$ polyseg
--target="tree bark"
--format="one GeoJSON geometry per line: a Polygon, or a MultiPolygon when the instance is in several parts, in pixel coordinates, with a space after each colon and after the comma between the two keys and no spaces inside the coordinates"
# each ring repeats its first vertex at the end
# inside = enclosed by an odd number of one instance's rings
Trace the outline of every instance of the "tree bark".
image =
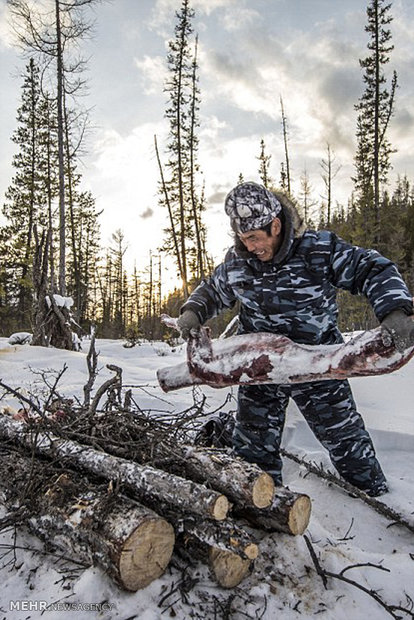
{"type": "MultiPolygon", "coordinates": [[[[134,445],[134,459],[141,463],[148,458],[148,446],[151,445],[151,457],[153,466],[161,469],[206,485],[226,495],[233,503],[263,508],[271,505],[274,493],[274,482],[270,475],[256,465],[245,461],[218,448],[198,447],[177,442],[172,445],[161,440],[157,441],[155,435],[142,428],[142,436],[148,436],[148,443],[143,450],[144,454],[139,454],[138,447],[134,445]]],[[[118,456],[125,456],[125,448],[114,445],[105,445],[105,450],[118,456]]]]}
{"type": "Polygon", "coordinates": [[[33,428],[28,428],[26,424],[11,419],[4,415],[0,415],[0,438],[5,439],[10,439],[25,447],[51,458],[58,459],[62,464],[80,469],[87,473],[118,482],[130,493],[140,499],[164,503],[173,506],[185,513],[196,514],[217,520],[224,520],[230,507],[227,497],[204,486],[171,474],[90,448],[70,440],[63,439],[43,431],[38,432],[33,428]]]}
{"type": "Polygon", "coordinates": [[[199,558],[208,564],[215,580],[221,587],[230,588],[237,586],[253,569],[253,564],[259,553],[258,547],[249,534],[238,526],[234,521],[229,520],[219,523],[206,520],[200,520],[184,519],[181,526],[182,535],[177,535],[176,548],[179,555],[187,557],[190,562],[195,558],[199,558]]]}
{"type": "Polygon", "coordinates": [[[232,502],[264,508],[271,505],[274,493],[274,482],[270,475],[260,469],[257,465],[248,463],[240,458],[227,454],[224,450],[209,448],[199,448],[187,445],[181,445],[177,444],[174,449],[181,459],[187,476],[198,482],[207,484],[213,488],[225,494],[232,502]]]}
{"type": "Polygon", "coordinates": [[[278,531],[288,533],[294,535],[302,535],[308,526],[311,512],[311,499],[306,495],[293,492],[284,487],[276,487],[274,499],[270,507],[260,510],[249,507],[235,510],[236,514],[248,520],[251,524],[263,529],[271,531],[278,531]]]}
{"type": "Polygon", "coordinates": [[[23,493],[32,475],[36,477],[38,489],[30,495],[30,516],[25,523],[33,534],[63,551],[73,560],[89,565],[97,564],[111,576],[123,589],[135,591],[146,586],[163,573],[170,560],[174,547],[175,537],[173,528],[168,522],[153,511],[130,499],[94,488],[84,480],[80,481],[64,472],[52,483],[38,484],[42,477],[42,463],[15,453],[0,455],[0,489],[7,505],[15,507],[17,501],[24,505],[28,496],[23,493]],[[13,483],[17,472],[17,484],[13,483]]]}

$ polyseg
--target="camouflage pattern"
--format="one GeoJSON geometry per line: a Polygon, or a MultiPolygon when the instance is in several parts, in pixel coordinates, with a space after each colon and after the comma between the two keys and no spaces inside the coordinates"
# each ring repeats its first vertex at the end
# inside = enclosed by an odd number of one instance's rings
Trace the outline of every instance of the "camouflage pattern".
{"type": "Polygon", "coordinates": [[[238,232],[245,233],[251,230],[262,228],[271,222],[276,218],[281,211],[282,207],[275,195],[262,186],[252,182],[240,184],[229,193],[225,200],[225,210],[230,219],[233,230],[238,232]]]}
{"type": "MultiPolygon", "coordinates": [[[[263,262],[245,249],[236,236],[234,247],[229,250],[223,263],[218,266],[210,278],[202,282],[191,295],[181,310],[189,309],[196,313],[201,323],[240,302],[240,322],[239,333],[268,332],[286,335],[298,343],[319,344],[343,342],[337,326],[336,289],[341,288],[367,297],[379,321],[398,307],[411,315],[413,311],[412,296],[393,263],[375,251],[353,246],[328,231],[301,231],[299,218],[284,195],[275,193],[282,206],[283,242],[272,261],[263,262]]],[[[347,382],[326,381],[292,386],[261,385],[239,388],[239,407],[233,441],[236,451],[247,460],[256,462],[272,474],[277,482],[281,482],[281,464],[279,449],[288,397],[294,398],[314,433],[328,450],[333,463],[342,476],[360,488],[367,489],[374,494],[386,484],[374,451],[371,440],[357,411],[347,382]]]]}
{"type": "Polygon", "coordinates": [[[316,437],[328,451],[332,463],[342,477],[355,486],[373,495],[379,495],[387,490],[386,480],[376,456],[372,441],[356,408],[349,385],[347,381],[324,381],[288,386],[267,385],[243,386],[239,388],[238,408],[233,436],[233,446],[237,454],[249,462],[255,462],[272,476],[277,484],[282,484],[282,461],[279,454],[280,443],[285,420],[285,411],[290,397],[294,400],[316,437]]]}
{"type": "Polygon", "coordinates": [[[341,288],[356,294],[364,294],[370,302],[379,321],[398,307],[411,315],[413,310],[412,297],[394,264],[374,250],[366,250],[349,244],[328,231],[306,231],[300,239],[292,240],[290,250],[280,263],[275,260],[263,263],[252,254],[246,258],[238,254],[235,248],[229,250],[223,263],[217,267],[212,276],[197,287],[183,307],[196,313],[201,323],[240,302],[240,333],[261,332],[281,333],[300,343],[315,344],[333,343],[342,341],[337,325],[336,289],[341,288]]]}

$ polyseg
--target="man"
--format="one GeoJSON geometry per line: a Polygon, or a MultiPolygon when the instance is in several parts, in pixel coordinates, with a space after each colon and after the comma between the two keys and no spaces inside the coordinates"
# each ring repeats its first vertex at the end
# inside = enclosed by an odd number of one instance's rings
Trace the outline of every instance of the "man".
{"type": "MultiPolygon", "coordinates": [[[[414,345],[413,299],[394,264],[374,250],[365,250],[347,243],[329,231],[306,231],[291,201],[282,193],[272,193],[262,186],[250,182],[240,184],[229,193],[225,201],[225,208],[235,235],[235,245],[227,252],[224,262],[217,267],[212,276],[197,287],[182,308],[178,323],[184,337],[224,309],[240,302],[239,333],[266,332],[282,334],[299,343],[314,344],[330,344],[344,341],[337,327],[336,288],[366,295],[381,325],[383,338],[401,350],[414,345]]],[[[374,497],[387,492],[387,484],[373,447],[372,441],[356,408],[348,382],[335,380],[288,385],[264,385],[240,386],[238,394],[238,407],[232,445],[237,454],[249,462],[254,462],[271,474],[277,484],[282,484],[282,464],[279,451],[288,399],[293,398],[314,433],[329,453],[332,463],[343,478],[374,497]]]]}

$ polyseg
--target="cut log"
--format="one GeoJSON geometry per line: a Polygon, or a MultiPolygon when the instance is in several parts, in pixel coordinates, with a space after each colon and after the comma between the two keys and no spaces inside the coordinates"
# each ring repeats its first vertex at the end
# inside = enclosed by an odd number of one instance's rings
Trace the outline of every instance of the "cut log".
{"type": "Polygon", "coordinates": [[[219,585],[225,588],[233,588],[240,584],[243,579],[250,573],[252,562],[247,559],[243,559],[239,556],[231,552],[212,547],[209,551],[209,563],[215,579],[219,585]]]}
{"type": "MultiPolygon", "coordinates": [[[[230,454],[224,450],[215,448],[197,447],[177,442],[172,445],[162,442],[154,443],[151,453],[153,461],[157,467],[203,484],[226,495],[231,502],[243,505],[250,505],[260,508],[269,506],[272,502],[274,491],[274,482],[270,475],[254,464],[249,463],[236,456],[230,454]]],[[[140,461],[139,454],[135,450],[135,458],[140,461]]],[[[149,444],[154,438],[149,436],[149,444]]],[[[116,447],[113,448],[116,454],[116,447]]]]}
{"type": "Polygon", "coordinates": [[[199,542],[211,547],[237,555],[242,559],[253,560],[257,558],[259,551],[257,544],[248,533],[232,520],[229,519],[223,522],[218,523],[210,520],[197,520],[184,518],[179,528],[183,530],[186,537],[191,537],[196,538],[199,542]]]}
{"type": "Polygon", "coordinates": [[[258,547],[250,535],[233,521],[229,520],[219,523],[205,520],[197,521],[190,519],[184,519],[181,526],[182,535],[177,536],[176,548],[179,554],[183,553],[192,557],[200,558],[208,563],[215,581],[222,587],[229,588],[237,586],[253,570],[253,564],[259,553],[258,547]]]}
{"type": "Polygon", "coordinates": [[[6,504],[15,506],[24,497],[22,493],[31,477],[36,476],[38,489],[32,495],[30,505],[31,517],[25,522],[33,534],[64,552],[71,559],[88,565],[99,564],[124,590],[135,591],[146,586],[163,573],[170,560],[173,550],[175,538],[173,527],[153,511],[132,500],[118,495],[114,498],[101,490],[91,489],[85,480],[79,481],[62,473],[52,484],[44,482],[48,476],[43,474],[44,481],[42,486],[42,464],[14,452],[13,456],[0,454],[0,488],[6,504]]]}
{"type": "Polygon", "coordinates": [[[99,564],[124,590],[135,591],[145,587],[162,575],[171,558],[175,539],[173,527],[164,519],[148,508],[129,499],[118,497],[103,521],[96,517],[106,500],[92,491],[78,497],[75,504],[67,504],[60,508],[50,505],[50,512],[29,518],[29,528],[37,536],[61,549],[76,560],[82,559],[89,564],[99,564]]]}
{"type": "Polygon", "coordinates": [[[232,503],[255,506],[259,508],[269,506],[273,500],[274,480],[257,465],[249,463],[223,449],[186,444],[142,422],[136,416],[123,413],[116,418],[116,413],[111,413],[110,417],[100,417],[95,420],[94,442],[108,453],[144,464],[149,460],[152,466],[185,478],[193,480],[226,495],[232,503]],[[118,440],[112,442],[108,424],[115,428],[125,425],[128,429],[129,442],[123,443],[118,440]],[[100,436],[104,437],[105,441],[100,441],[100,436]]]}
{"type": "Polygon", "coordinates": [[[60,438],[49,433],[31,429],[27,424],[13,420],[4,415],[0,415],[0,438],[9,439],[31,450],[34,448],[37,453],[59,460],[61,464],[76,468],[104,479],[117,481],[130,493],[139,499],[156,501],[174,506],[181,512],[199,515],[217,520],[225,519],[229,509],[229,503],[227,497],[204,486],[163,471],[102,452],[70,440],[60,438]]]}
{"type": "Polygon", "coordinates": [[[160,385],[165,392],[197,384],[204,384],[217,388],[235,385],[266,384],[291,384],[315,381],[387,374],[397,370],[409,361],[414,355],[414,346],[401,353],[392,346],[385,346],[382,340],[380,328],[361,333],[346,343],[326,345],[308,345],[295,343],[285,336],[267,333],[253,333],[234,336],[227,339],[211,341],[208,328],[202,328],[190,336],[187,347],[187,362],[176,366],[159,369],[157,375],[160,385]]]}
{"type": "Polygon", "coordinates": [[[236,515],[244,518],[250,522],[254,526],[270,531],[278,531],[288,533],[294,535],[302,535],[306,529],[310,520],[311,510],[311,500],[307,495],[294,492],[284,487],[276,487],[273,501],[270,507],[260,510],[253,508],[235,509],[236,515]]]}
{"type": "Polygon", "coordinates": [[[185,467],[186,475],[199,482],[206,483],[216,490],[225,494],[232,502],[264,508],[271,505],[274,493],[274,482],[270,475],[260,469],[257,465],[248,463],[240,458],[230,455],[222,450],[211,448],[197,448],[190,446],[179,446],[185,467]]]}

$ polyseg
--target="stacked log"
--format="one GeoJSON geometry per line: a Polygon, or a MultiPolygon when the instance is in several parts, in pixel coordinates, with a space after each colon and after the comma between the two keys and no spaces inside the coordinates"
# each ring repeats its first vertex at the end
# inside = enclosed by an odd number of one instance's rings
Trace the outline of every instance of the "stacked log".
{"type": "MultiPolygon", "coordinates": [[[[186,476],[201,483],[207,483],[227,496],[233,503],[250,504],[260,509],[271,506],[274,493],[274,482],[270,475],[261,470],[257,466],[230,455],[223,450],[212,448],[205,448],[181,444],[174,446],[175,459],[183,466],[186,476]]],[[[158,457],[157,464],[162,468],[163,460],[158,457]]],[[[169,461],[172,455],[166,455],[169,461]]],[[[159,447],[156,455],[160,454],[159,447]]]]}
{"type": "Polygon", "coordinates": [[[226,496],[204,486],[163,471],[102,452],[85,445],[35,429],[34,434],[25,423],[11,419],[4,415],[0,415],[0,437],[12,440],[29,449],[35,448],[36,453],[52,458],[58,459],[68,467],[74,467],[91,474],[116,481],[124,486],[126,490],[143,500],[156,501],[177,507],[182,511],[199,514],[217,520],[225,519],[229,509],[229,502],[226,496]]]}
{"type": "MultiPolygon", "coordinates": [[[[63,551],[69,558],[86,565],[99,564],[123,589],[133,591],[146,586],[163,573],[171,558],[175,540],[174,529],[168,522],[150,509],[129,498],[117,495],[114,499],[109,493],[92,487],[83,481],[79,481],[75,474],[63,473],[51,482],[41,485],[34,496],[27,524],[32,533],[63,551]]],[[[27,480],[35,473],[42,479],[42,467],[40,463],[34,463],[30,457],[13,452],[12,455],[2,452],[0,456],[0,489],[6,506],[12,506],[19,497],[27,480]]]]}
{"type": "MultiPolygon", "coordinates": [[[[99,563],[124,589],[133,590],[144,587],[163,572],[170,559],[175,536],[176,549],[182,545],[199,550],[208,559],[217,582],[224,587],[234,587],[248,574],[259,551],[256,541],[229,516],[230,510],[247,520],[254,527],[298,535],[306,529],[310,514],[310,501],[307,496],[293,493],[283,487],[275,489],[272,479],[255,465],[246,463],[222,450],[196,447],[182,444],[174,446],[174,454],[158,451],[157,467],[131,460],[52,433],[41,424],[29,424],[0,414],[0,440],[6,440],[35,455],[33,463],[41,459],[58,464],[64,474],[42,494],[28,523],[34,533],[89,562],[99,563]],[[107,493],[96,490],[96,481],[104,481],[122,490],[107,510],[105,520],[99,519],[108,503],[107,493]],[[80,472],[91,481],[86,488],[80,487],[76,477],[80,472]],[[167,460],[172,468],[167,471],[167,460]],[[174,469],[185,475],[177,475],[174,469]]],[[[7,481],[11,476],[2,476],[7,481]]]]}
{"type": "Polygon", "coordinates": [[[303,534],[307,527],[309,522],[311,510],[311,505],[310,498],[306,495],[293,492],[286,488],[281,486],[276,488],[274,497],[271,505],[263,510],[259,510],[253,506],[240,507],[235,511],[238,515],[246,519],[257,527],[270,531],[279,531],[294,535],[299,535],[303,534]]]}

